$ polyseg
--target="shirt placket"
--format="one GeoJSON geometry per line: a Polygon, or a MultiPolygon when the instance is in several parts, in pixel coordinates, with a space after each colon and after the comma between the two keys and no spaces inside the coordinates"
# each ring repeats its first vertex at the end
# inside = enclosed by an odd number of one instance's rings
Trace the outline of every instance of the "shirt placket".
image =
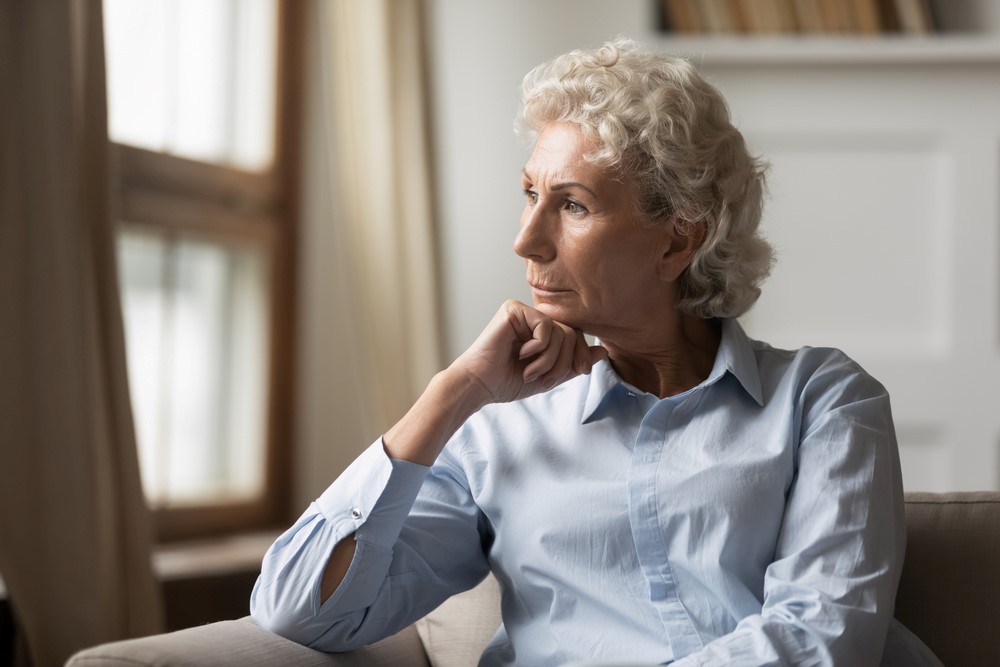
{"type": "Polygon", "coordinates": [[[702,641],[678,595],[677,585],[671,568],[665,536],[660,528],[659,505],[657,494],[657,473],[665,447],[665,442],[670,436],[670,424],[677,408],[683,401],[682,397],[671,397],[660,401],[645,416],[637,433],[628,479],[630,524],[640,566],[648,583],[649,599],[661,618],[675,660],[702,648],[702,641]]]}

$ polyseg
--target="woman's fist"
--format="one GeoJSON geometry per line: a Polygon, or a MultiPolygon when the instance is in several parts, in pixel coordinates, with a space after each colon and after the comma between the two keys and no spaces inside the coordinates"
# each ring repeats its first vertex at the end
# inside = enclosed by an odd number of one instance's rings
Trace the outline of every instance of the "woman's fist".
{"type": "Polygon", "coordinates": [[[548,317],[532,307],[515,300],[507,300],[470,348],[452,363],[450,370],[464,374],[483,390],[482,404],[515,400],[545,391],[580,374],[589,373],[594,363],[606,356],[606,351],[600,346],[589,346],[581,332],[548,317]]]}

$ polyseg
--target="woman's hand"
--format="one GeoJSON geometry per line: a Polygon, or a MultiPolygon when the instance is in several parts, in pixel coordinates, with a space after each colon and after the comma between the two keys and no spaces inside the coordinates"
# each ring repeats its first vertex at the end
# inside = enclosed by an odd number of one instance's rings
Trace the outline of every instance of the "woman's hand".
{"type": "Polygon", "coordinates": [[[590,372],[593,364],[608,355],[601,346],[588,346],[581,332],[551,319],[539,311],[520,302],[511,300],[505,303],[470,348],[447,368],[436,375],[411,409],[383,436],[383,445],[390,458],[406,460],[428,466],[432,465],[447,441],[468,418],[486,404],[511,401],[545,391],[580,374],[590,372]]]}
{"type": "Polygon", "coordinates": [[[448,371],[460,373],[482,389],[481,404],[512,401],[546,391],[578,375],[590,372],[594,363],[608,355],[601,346],[589,346],[580,331],[553,320],[539,311],[516,300],[507,300],[471,347],[452,364],[448,371]]]}

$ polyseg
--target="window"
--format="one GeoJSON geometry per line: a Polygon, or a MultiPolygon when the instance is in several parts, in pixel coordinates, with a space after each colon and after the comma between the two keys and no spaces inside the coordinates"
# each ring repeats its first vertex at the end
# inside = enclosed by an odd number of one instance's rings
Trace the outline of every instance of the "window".
{"type": "Polygon", "coordinates": [[[203,504],[221,500],[247,500],[260,496],[264,487],[264,453],[268,375],[268,305],[269,287],[266,249],[235,239],[208,240],[190,234],[174,237],[157,232],[125,231],[118,242],[128,335],[128,359],[141,468],[146,494],[154,506],[203,504]]]}
{"type": "Polygon", "coordinates": [[[156,517],[160,539],[169,540],[256,528],[286,521],[289,461],[294,225],[294,119],[297,113],[298,3],[275,0],[104,0],[109,132],[114,148],[117,213],[120,221],[118,251],[130,386],[144,491],[156,517]]]}

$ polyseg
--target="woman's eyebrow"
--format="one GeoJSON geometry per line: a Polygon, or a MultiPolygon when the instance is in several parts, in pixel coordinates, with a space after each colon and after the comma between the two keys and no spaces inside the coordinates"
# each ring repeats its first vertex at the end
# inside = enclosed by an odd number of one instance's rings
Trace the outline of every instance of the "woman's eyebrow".
{"type": "Polygon", "coordinates": [[[596,199],[597,195],[588,187],[578,182],[567,182],[556,184],[550,187],[550,190],[555,191],[575,187],[584,190],[596,199]]]}
{"type": "MultiPolygon", "coordinates": [[[[593,190],[579,182],[572,181],[555,184],[551,186],[550,190],[555,191],[575,187],[582,189],[596,199],[597,197],[593,190]]],[[[524,179],[530,182],[534,182],[534,179],[527,173],[526,169],[522,169],[522,175],[524,179]]]]}

